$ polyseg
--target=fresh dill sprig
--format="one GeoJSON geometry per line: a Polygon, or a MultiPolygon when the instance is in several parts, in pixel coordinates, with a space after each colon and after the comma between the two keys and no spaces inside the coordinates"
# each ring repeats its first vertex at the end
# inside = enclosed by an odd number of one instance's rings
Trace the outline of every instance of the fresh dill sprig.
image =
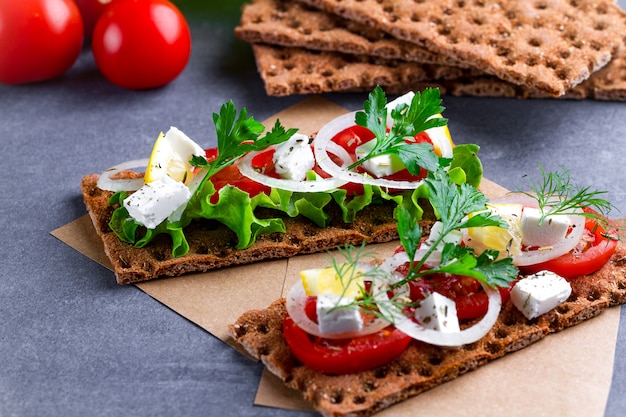
{"type": "Polygon", "coordinates": [[[330,255],[330,263],[335,272],[340,279],[343,288],[340,297],[344,297],[348,288],[352,286],[353,280],[372,282],[368,289],[359,284],[360,293],[358,297],[350,303],[341,304],[337,303],[331,310],[356,306],[363,312],[391,322],[392,310],[413,305],[412,301],[401,294],[395,294],[388,299],[375,292],[378,283],[386,282],[388,278],[386,274],[376,263],[376,254],[367,247],[364,241],[359,247],[349,244],[337,248],[338,256],[330,255]],[[358,265],[367,263],[369,267],[361,269],[358,265]]]}
{"type": "Polygon", "coordinates": [[[369,95],[368,99],[364,103],[364,111],[357,112],[355,118],[356,124],[367,128],[375,135],[375,145],[367,155],[350,165],[347,169],[352,169],[370,159],[382,155],[396,155],[403,163],[411,174],[418,175],[421,167],[431,172],[439,167],[439,157],[434,153],[432,145],[425,143],[407,143],[404,138],[412,138],[416,135],[428,129],[447,125],[447,119],[436,116],[442,113],[445,108],[441,104],[441,99],[439,90],[435,88],[428,88],[421,92],[416,92],[410,105],[402,104],[391,110],[391,118],[395,121],[389,132],[386,125],[388,112],[386,96],[381,87],[377,86],[369,95]]]}
{"type": "Polygon", "coordinates": [[[611,227],[607,219],[607,215],[614,207],[609,201],[601,197],[608,192],[595,190],[590,187],[582,187],[574,183],[570,171],[562,165],[558,171],[547,172],[540,164],[541,178],[537,180],[531,180],[530,191],[517,191],[537,200],[541,213],[539,225],[549,216],[577,214],[595,220],[603,227],[611,227]],[[592,211],[581,211],[581,209],[591,209],[592,211]]]}

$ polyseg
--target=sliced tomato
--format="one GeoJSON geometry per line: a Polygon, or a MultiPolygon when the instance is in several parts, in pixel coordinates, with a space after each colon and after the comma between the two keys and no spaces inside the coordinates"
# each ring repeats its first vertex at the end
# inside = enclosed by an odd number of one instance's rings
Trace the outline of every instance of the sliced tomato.
{"type": "Polygon", "coordinates": [[[342,147],[355,159],[356,148],[374,138],[376,136],[368,129],[358,125],[353,126],[345,129],[336,134],[331,140],[342,147]]]}
{"type": "MultiPolygon", "coordinates": [[[[594,219],[587,219],[585,223],[585,232],[582,237],[580,243],[570,252],[557,258],[537,264],[520,268],[524,274],[530,274],[536,273],[542,270],[549,270],[569,280],[586,275],[590,274],[600,269],[603,265],[607,263],[615,251],[618,240],[616,229],[607,230],[603,227],[594,219]]],[[[584,209],[588,212],[592,212],[592,209],[584,209]]]]}
{"type": "MultiPolygon", "coordinates": [[[[488,307],[488,296],[477,279],[472,277],[455,275],[441,274],[437,274],[410,282],[411,299],[415,301],[421,300],[429,293],[436,292],[455,301],[457,311],[457,315],[460,320],[471,319],[481,317],[486,314],[488,307]]],[[[513,285],[506,287],[499,288],[499,290],[503,303],[508,300],[513,285]]]]}
{"type": "Polygon", "coordinates": [[[395,358],[405,351],[411,340],[409,336],[390,326],[378,332],[365,336],[347,339],[328,339],[311,336],[295,324],[295,323],[287,313],[283,322],[283,330],[286,341],[295,357],[302,363],[310,368],[320,372],[331,374],[344,374],[360,372],[380,366],[395,358]]]}
{"type": "MultiPolygon", "coordinates": [[[[247,192],[251,198],[261,193],[269,194],[271,189],[271,188],[246,177],[241,173],[236,165],[231,165],[222,169],[211,177],[210,180],[217,191],[228,185],[234,186],[243,191],[247,192]]],[[[217,149],[215,148],[205,149],[205,155],[209,162],[214,160],[217,156],[217,149]]],[[[215,204],[219,200],[219,196],[216,192],[211,198],[211,202],[215,204]]]]}

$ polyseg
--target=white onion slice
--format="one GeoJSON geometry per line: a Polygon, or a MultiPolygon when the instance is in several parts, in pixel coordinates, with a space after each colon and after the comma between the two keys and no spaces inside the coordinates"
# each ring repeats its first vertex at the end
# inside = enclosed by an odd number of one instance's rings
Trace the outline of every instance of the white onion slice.
{"type": "Polygon", "coordinates": [[[326,172],[333,177],[349,182],[379,186],[384,188],[403,189],[414,189],[421,185],[422,181],[410,181],[392,180],[381,178],[375,178],[370,175],[348,170],[336,164],[329,156],[329,150],[334,136],[345,129],[355,125],[354,119],[356,112],[351,112],[338,117],[325,125],[321,128],[313,142],[315,158],[319,166],[326,172]]]}
{"type": "MultiPolygon", "coordinates": [[[[497,321],[501,307],[501,297],[498,290],[481,283],[488,296],[488,310],[481,320],[470,327],[457,332],[444,332],[424,327],[408,316],[399,308],[390,301],[387,291],[383,288],[379,287],[375,289],[375,295],[381,305],[385,305],[385,313],[390,315],[396,328],[400,330],[414,339],[434,345],[449,347],[458,347],[466,344],[475,342],[485,336],[497,321]]],[[[400,288],[401,293],[408,295],[408,289],[406,285],[400,288]]]]}
{"type": "Polygon", "coordinates": [[[286,301],[286,307],[289,315],[296,324],[304,331],[312,335],[329,339],[337,339],[363,336],[377,332],[389,326],[390,323],[378,317],[369,322],[365,323],[362,330],[358,332],[348,332],[337,334],[325,334],[320,332],[318,324],[311,320],[307,315],[305,311],[307,296],[301,281],[299,279],[296,284],[292,287],[287,296],[286,301]]]}
{"type": "MultiPolygon", "coordinates": [[[[584,231],[585,225],[585,217],[574,214],[568,216],[572,230],[563,240],[556,242],[548,248],[544,248],[533,250],[524,250],[518,255],[512,256],[513,264],[517,266],[527,266],[545,262],[557,258],[571,251],[578,243],[584,231]]],[[[539,207],[538,203],[534,198],[522,193],[511,193],[497,199],[491,200],[490,203],[501,204],[522,204],[523,206],[537,208],[539,207]]],[[[463,230],[464,239],[467,239],[467,230],[463,230]]]]}
{"type": "Polygon", "coordinates": [[[121,163],[102,172],[97,181],[97,186],[102,190],[115,192],[124,191],[135,191],[143,186],[144,182],[143,177],[131,179],[117,179],[111,178],[121,171],[137,168],[145,168],[148,164],[148,158],[143,159],[132,160],[121,163]]]}
{"type": "Polygon", "coordinates": [[[348,182],[337,178],[320,179],[303,181],[279,178],[272,177],[259,172],[254,169],[252,165],[252,160],[258,153],[251,152],[244,156],[237,164],[241,174],[254,181],[267,186],[295,192],[322,192],[337,189],[348,182]]]}

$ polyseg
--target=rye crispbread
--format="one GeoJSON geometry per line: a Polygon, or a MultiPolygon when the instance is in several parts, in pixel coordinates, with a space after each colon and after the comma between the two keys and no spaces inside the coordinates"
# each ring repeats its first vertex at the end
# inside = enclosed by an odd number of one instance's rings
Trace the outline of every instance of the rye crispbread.
{"type": "Polygon", "coordinates": [[[285,312],[284,299],[278,300],[264,310],[255,310],[245,313],[230,327],[231,335],[250,355],[264,363],[268,370],[282,379],[286,386],[300,392],[311,405],[324,416],[368,416],[388,407],[455,378],[504,355],[521,349],[549,335],[580,323],[601,313],[605,308],[626,303],[626,248],[620,243],[610,261],[599,271],[589,276],[579,278],[572,282],[572,293],[568,300],[539,318],[527,320],[508,300],[503,306],[497,322],[487,335],[477,342],[455,349],[442,348],[414,341],[404,353],[386,365],[367,371],[354,374],[334,376],[316,372],[299,363],[292,355],[284,339],[282,331],[282,323],[285,312]]]}
{"type": "Polygon", "coordinates": [[[598,0],[510,1],[422,0],[298,0],[325,11],[380,29],[399,39],[415,43],[437,54],[441,54],[479,69],[500,79],[554,96],[560,96],[589,77],[594,72],[605,66],[623,45],[624,12],[611,0],[598,0]]]}
{"type": "Polygon", "coordinates": [[[252,45],[259,71],[264,81],[267,95],[280,96],[299,94],[316,94],[328,92],[357,92],[371,91],[379,84],[388,94],[401,93],[411,90],[420,90],[429,86],[442,86],[441,80],[457,80],[463,78],[473,78],[474,70],[456,67],[432,64],[419,64],[403,61],[391,61],[365,55],[354,55],[348,56],[338,53],[322,51],[313,51],[301,48],[280,47],[261,44],[252,45]]]}
{"type": "Polygon", "coordinates": [[[413,43],[395,39],[383,31],[312,8],[295,1],[285,0],[255,0],[244,6],[239,24],[235,29],[235,35],[240,39],[253,44],[267,44],[303,48],[311,50],[336,52],[354,55],[367,55],[392,60],[400,60],[425,64],[439,64],[465,67],[467,66],[445,55],[433,53],[413,43]]]}
{"type": "MultiPolygon", "coordinates": [[[[283,217],[286,227],[286,233],[273,233],[259,236],[251,248],[240,250],[236,249],[236,235],[226,227],[217,222],[203,221],[196,221],[185,229],[185,234],[191,249],[187,255],[174,258],[171,254],[171,242],[169,236],[159,235],[145,248],[137,248],[120,240],[108,226],[114,207],[107,204],[113,192],[100,190],[97,186],[98,174],[93,174],[84,177],[81,184],[81,189],[84,201],[96,231],[103,242],[105,253],[111,261],[118,284],[129,284],[157,278],[168,277],[279,258],[331,250],[346,244],[360,245],[364,241],[371,243],[381,243],[397,239],[397,230],[393,216],[394,204],[371,205],[360,212],[353,223],[347,224],[342,221],[339,209],[329,213],[331,218],[329,227],[321,228],[300,216],[295,218],[283,217]]],[[[272,217],[279,217],[276,212],[272,212],[272,217]]]]}
{"type": "MultiPolygon", "coordinates": [[[[482,73],[478,70],[460,68],[451,66],[400,61],[393,61],[363,56],[355,56],[325,51],[320,52],[301,48],[291,48],[272,45],[256,44],[252,46],[256,59],[258,69],[268,95],[279,96],[298,94],[314,94],[330,92],[369,92],[377,85],[381,85],[388,94],[401,94],[411,90],[420,90],[426,87],[440,87],[442,94],[490,97],[542,98],[550,97],[536,90],[504,81],[493,76],[482,73]]],[[[602,69],[592,74],[588,80],[571,89],[559,98],[570,99],[588,99],[626,101],[626,49],[622,48],[617,56],[602,69]]]]}

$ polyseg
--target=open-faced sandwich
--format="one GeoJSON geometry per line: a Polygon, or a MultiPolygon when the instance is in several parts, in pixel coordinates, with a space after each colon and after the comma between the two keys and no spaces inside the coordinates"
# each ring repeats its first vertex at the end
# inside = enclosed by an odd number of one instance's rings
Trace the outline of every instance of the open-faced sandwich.
{"type": "Polygon", "coordinates": [[[437,220],[427,231],[402,204],[398,209],[397,224],[401,245],[384,259],[370,259],[367,246],[346,246],[325,267],[304,270],[284,299],[279,299],[266,309],[246,312],[230,327],[233,338],[289,387],[299,391],[323,416],[367,416],[447,381],[513,351],[519,350],[551,334],[595,316],[608,307],[626,302],[626,251],[619,240],[618,231],[604,215],[611,205],[598,192],[574,186],[567,169],[552,173],[542,172],[542,177],[525,192],[512,193],[491,202],[479,191],[467,183],[458,184],[443,170],[430,171],[419,189],[431,206],[437,220]]]}
{"type": "Polygon", "coordinates": [[[362,111],[349,113],[332,121],[310,137],[283,127],[278,120],[269,132],[243,110],[238,114],[232,102],[226,103],[214,117],[218,147],[205,149],[174,127],[158,137],[149,159],[128,161],[102,173],[85,176],[82,185],[84,200],[95,227],[103,242],[119,283],[130,283],[270,259],[329,250],[342,245],[390,241],[397,238],[396,219],[398,206],[404,206],[417,220],[433,220],[432,212],[423,212],[423,197],[418,190],[428,172],[444,171],[456,182],[478,187],[482,176],[477,146],[466,144],[454,146],[442,114],[441,98],[437,88],[408,94],[388,103],[383,90],[377,87],[370,95],[362,111]],[[134,172],[135,168],[145,169],[145,173],[134,172]]]}

